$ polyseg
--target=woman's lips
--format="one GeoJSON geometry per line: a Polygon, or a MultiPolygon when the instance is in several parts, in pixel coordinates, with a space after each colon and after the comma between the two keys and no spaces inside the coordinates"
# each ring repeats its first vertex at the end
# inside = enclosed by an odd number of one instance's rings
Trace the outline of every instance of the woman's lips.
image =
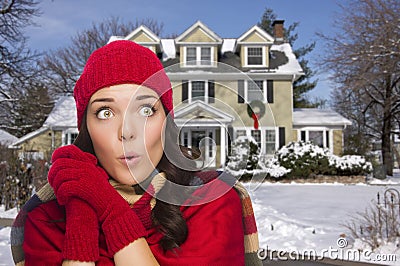
{"type": "Polygon", "coordinates": [[[122,164],[130,166],[133,166],[137,164],[141,158],[141,156],[136,154],[127,154],[125,155],[118,158],[118,159],[122,164]]]}

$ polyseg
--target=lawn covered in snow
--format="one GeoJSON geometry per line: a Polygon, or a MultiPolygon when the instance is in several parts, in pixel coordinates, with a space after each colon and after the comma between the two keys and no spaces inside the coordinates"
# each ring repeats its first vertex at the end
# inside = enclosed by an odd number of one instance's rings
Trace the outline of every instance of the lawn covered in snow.
{"type": "MultiPolygon", "coordinates": [[[[269,183],[257,184],[247,183],[246,186],[252,199],[259,232],[260,247],[265,249],[272,250],[301,251],[305,249],[314,249],[318,252],[329,247],[338,248],[336,242],[341,234],[349,235],[346,228],[341,225],[350,219],[356,212],[362,211],[375,199],[378,192],[382,192],[389,187],[400,189],[400,185],[386,185],[374,186],[362,184],[354,185],[330,184],[273,184],[269,183]]],[[[1,228],[0,233],[0,265],[12,265],[9,245],[9,228],[1,228]]],[[[385,262],[384,264],[400,265],[400,248],[389,247],[383,251],[397,254],[397,264],[385,262]]],[[[15,211],[5,213],[4,209],[0,209],[0,217],[11,216],[15,215],[15,211]]],[[[348,239],[348,249],[352,247],[351,239],[348,239]]]]}

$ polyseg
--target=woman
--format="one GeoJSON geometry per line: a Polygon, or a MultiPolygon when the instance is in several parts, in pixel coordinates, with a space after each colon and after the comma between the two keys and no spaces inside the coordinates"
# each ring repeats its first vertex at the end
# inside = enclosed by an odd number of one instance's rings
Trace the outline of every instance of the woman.
{"type": "Polygon", "coordinates": [[[178,145],[178,130],[173,120],[173,108],[171,84],[157,56],[148,49],[129,41],[115,41],[95,51],[90,57],[74,89],[74,97],[76,102],[79,134],[75,144],[61,147],[54,151],[48,177],[49,183],[31,198],[18,215],[11,232],[13,254],[15,263],[30,265],[248,265],[260,265],[256,253],[258,249],[257,233],[250,200],[244,189],[226,174],[214,171],[194,171],[190,160],[194,154],[178,145]]]}

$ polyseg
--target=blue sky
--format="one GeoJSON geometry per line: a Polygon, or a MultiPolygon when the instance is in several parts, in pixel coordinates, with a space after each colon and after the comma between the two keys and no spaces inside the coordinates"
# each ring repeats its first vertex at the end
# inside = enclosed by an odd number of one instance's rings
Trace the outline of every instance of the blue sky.
{"type": "MultiPolygon", "coordinates": [[[[280,19],[285,20],[285,25],[289,25],[295,22],[301,22],[296,31],[299,36],[294,48],[316,41],[316,48],[308,57],[312,67],[314,66],[323,50],[323,43],[315,36],[316,31],[331,34],[334,17],[340,9],[336,3],[343,3],[347,0],[204,0],[200,1],[178,0],[152,0],[148,1],[124,0],[42,0],[40,7],[43,15],[36,19],[37,26],[28,28],[27,32],[30,39],[29,44],[31,48],[43,51],[63,47],[69,44],[71,37],[75,35],[77,31],[91,27],[92,23],[101,21],[105,18],[112,16],[118,16],[124,21],[134,21],[149,18],[153,18],[164,24],[164,34],[180,34],[198,20],[203,22],[222,38],[237,38],[260,21],[265,8],[272,8],[280,19]]],[[[330,86],[325,73],[318,74],[319,84],[310,94],[311,98],[316,96],[329,99],[330,86]]],[[[315,72],[319,70],[314,67],[315,72]]]]}

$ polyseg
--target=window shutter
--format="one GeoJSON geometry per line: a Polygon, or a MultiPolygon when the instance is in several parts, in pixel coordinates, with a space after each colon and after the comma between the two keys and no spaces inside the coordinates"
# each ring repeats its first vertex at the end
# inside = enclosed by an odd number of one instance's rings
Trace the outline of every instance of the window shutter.
{"type": "Polygon", "coordinates": [[[305,142],[306,140],[306,131],[302,130],[301,133],[301,141],[305,142]]]}
{"type": "Polygon", "coordinates": [[[268,103],[272,103],[274,102],[273,81],[274,80],[267,80],[267,101],[268,103]]]}
{"type": "Polygon", "coordinates": [[[329,146],[330,142],[329,144],[330,140],[329,135],[329,131],[327,131],[329,130],[325,131],[326,137],[326,148],[330,148],[330,144],[329,146]]]}
{"type": "Polygon", "coordinates": [[[182,83],[182,102],[187,102],[188,98],[188,80],[183,80],[182,83]]]}
{"type": "Polygon", "coordinates": [[[279,148],[280,148],[284,146],[285,146],[285,127],[279,127],[279,148]]]}
{"type": "Polygon", "coordinates": [[[208,102],[210,103],[214,103],[215,101],[215,84],[214,80],[209,80],[208,83],[208,102]]]}
{"type": "Polygon", "coordinates": [[[234,137],[234,130],[232,126],[230,124],[228,127],[228,156],[230,156],[232,151],[231,152],[232,146],[232,142],[234,138],[233,135],[234,137]]]}
{"type": "Polygon", "coordinates": [[[246,102],[244,100],[245,91],[244,93],[244,80],[238,80],[238,103],[242,103],[246,102]]]}

